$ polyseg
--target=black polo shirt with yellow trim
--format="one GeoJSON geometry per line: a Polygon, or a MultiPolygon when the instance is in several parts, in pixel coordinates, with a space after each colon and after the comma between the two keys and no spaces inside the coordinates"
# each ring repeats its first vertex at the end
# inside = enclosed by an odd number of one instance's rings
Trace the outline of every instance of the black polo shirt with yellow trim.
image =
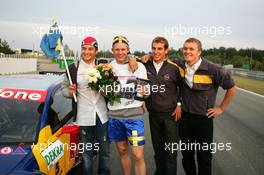
{"type": "Polygon", "coordinates": [[[144,64],[146,68],[147,72],[148,79],[151,81],[151,94],[149,98],[144,102],[146,102],[146,106],[149,112],[163,113],[167,113],[171,114],[174,110],[178,101],[180,100],[180,89],[182,81],[177,65],[173,62],[167,59],[166,59],[157,73],[152,61],[148,61],[148,62],[144,64]]]}
{"type": "Polygon", "coordinates": [[[193,78],[193,85],[194,86],[190,87],[185,80],[186,69],[184,61],[180,60],[174,61],[179,67],[180,74],[183,79],[182,96],[182,107],[183,111],[188,112],[194,114],[202,115],[206,115],[208,109],[215,106],[216,97],[219,86],[226,90],[231,88],[235,86],[233,79],[232,80],[231,75],[220,66],[212,63],[203,58],[202,57],[202,62],[198,68],[195,72],[193,78]]]}

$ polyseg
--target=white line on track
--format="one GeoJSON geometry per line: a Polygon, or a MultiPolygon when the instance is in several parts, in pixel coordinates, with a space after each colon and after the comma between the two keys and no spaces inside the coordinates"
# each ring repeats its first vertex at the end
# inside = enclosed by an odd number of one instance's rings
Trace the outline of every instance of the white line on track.
{"type": "Polygon", "coordinates": [[[262,98],[264,98],[264,96],[254,92],[250,91],[237,87],[239,90],[252,94],[258,96],[262,98]]]}

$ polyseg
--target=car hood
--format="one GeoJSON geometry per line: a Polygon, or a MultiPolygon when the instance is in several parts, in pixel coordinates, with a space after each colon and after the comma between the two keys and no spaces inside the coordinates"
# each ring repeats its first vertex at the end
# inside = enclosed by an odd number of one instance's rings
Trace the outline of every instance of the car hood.
{"type": "Polygon", "coordinates": [[[23,147],[17,146],[0,146],[0,174],[7,174],[17,169],[24,170],[22,169],[26,167],[25,166],[30,159],[35,158],[32,156],[32,152],[30,146],[21,146],[23,147]]]}

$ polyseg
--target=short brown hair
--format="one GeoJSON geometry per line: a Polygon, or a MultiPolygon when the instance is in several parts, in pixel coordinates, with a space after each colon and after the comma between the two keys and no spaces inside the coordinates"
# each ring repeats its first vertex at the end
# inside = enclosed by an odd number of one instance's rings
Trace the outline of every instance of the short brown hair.
{"type": "Polygon", "coordinates": [[[184,43],[196,43],[198,47],[198,50],[202,51],[202,45],[201,41],[195,38],[188,38],[187,41],[186,39],[184,43]]]}
{"type": "Polygon", "coordinates": [[[153,43],[163,43],[164,44],[164,48],[167,49],[169,48],[169,44],[166,38],[159,36],[157,37],[155,37],[152,41],[152,45],[153,47],[153,43]]]}

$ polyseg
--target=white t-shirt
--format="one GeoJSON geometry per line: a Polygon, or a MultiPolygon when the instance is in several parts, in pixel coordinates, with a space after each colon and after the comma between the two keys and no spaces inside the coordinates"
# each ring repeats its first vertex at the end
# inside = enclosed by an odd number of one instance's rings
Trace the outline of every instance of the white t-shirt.
{"type": "Polygon", "coordinates": [[[82,60],[81,59],[79,66],[77,74],[77,95],[78,99],[77,106],[78,111],[77,112],[77,116],[75,124],[81,126],[95,126],[96,124],[96,113],[97,113],[100,119],[101,123],[104,123],[108,121],[107,110],[105,101],[102,95],[88,87],[88,81],[85,77],[85,73],[89,68],[93,68],[94,64],[92,65],[87,64],[82,60]]]}
{"type": "MultiPolygon", "coordinates": [[[[120,81],[121,85],[121,87],[126,87],[131,86],[125,82],[127,82],[127,80],[132,79],[138,78],[147,79],[147,72],[144,65],[142,63],[138,62],[138,68],[133,74],[129,69],[129,64],[120,64],[115,61],[117,60],[115,60],[110,63],[112,67],[113,72],[115,76],[118,76],[118,80],[120,81]]],[[[117,110],[129,108],[133,108],[142,106],[143,102],[141,101],[135,100],[133,99],[121,98],[121,103],[115,102],[113,106],[111,106],[108,102],[108,106],[109,110],[117,110]]]]}

